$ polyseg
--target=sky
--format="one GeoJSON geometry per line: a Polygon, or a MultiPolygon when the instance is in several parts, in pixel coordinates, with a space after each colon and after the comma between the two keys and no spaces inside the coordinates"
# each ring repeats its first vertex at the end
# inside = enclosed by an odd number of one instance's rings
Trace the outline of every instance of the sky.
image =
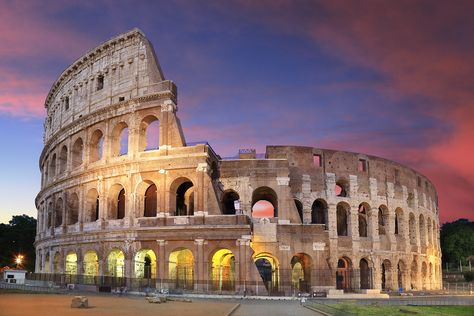
{"type": "Polygon", "coordinates": [[[474,18],[474,1],[337,1],[279,1],[119,1],[0,1],[0,222],[8,222],[13,214],[36,215],[34,200],[40,188],[39,157],[43,144],[44,100],[52,84],[63,70],[90,49],[115,36],[136,27],[140,28],[153,44],[166,78],[174,81],[179,88],[178,110],[187,142],[207,140],[221,157],[234,156],[240,148],[256,148],[258,152],[265,152],[265,145],[302,145],[366,153],[394,160],[420,171],[434,183],[438,190],[441,222],[464,218],[474,219],[474,163],[471,157],[474,152],[474,18]]]}

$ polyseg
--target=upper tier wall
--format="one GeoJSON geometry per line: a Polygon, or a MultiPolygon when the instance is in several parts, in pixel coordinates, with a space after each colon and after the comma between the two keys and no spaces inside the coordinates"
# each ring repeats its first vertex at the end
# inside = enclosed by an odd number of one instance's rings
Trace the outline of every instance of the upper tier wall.
{"type": "Polygon", "coordinates": [[[46,99],[45,104],[47,111],[44,140],[45,144],[62,128],[86,115],[116,103],[166,90],[171,86],[176,89],[170,82],[166,81],[159,65],[152,45],[138,29],[133,30],[119,35],[95,48],[76,61],[64,71],[52,87],[46,99]]]}

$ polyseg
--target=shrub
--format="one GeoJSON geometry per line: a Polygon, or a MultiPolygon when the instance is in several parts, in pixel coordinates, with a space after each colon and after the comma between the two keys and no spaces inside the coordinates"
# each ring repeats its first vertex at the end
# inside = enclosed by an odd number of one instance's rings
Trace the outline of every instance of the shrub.
{"type": "Polygon", "coordinates": [[[465,281],[470,282],[474,281],[474,271],[467,271],[469,272],[464,272],[464,275],[465,281]]]}

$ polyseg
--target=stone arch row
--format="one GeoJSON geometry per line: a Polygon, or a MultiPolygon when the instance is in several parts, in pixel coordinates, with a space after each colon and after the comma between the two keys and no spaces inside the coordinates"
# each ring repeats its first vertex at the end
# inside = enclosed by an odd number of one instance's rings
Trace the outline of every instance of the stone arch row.
{"type": "Polygon", "coordinates": [[[50,182],[56,177],[64,175],[67,172],[75,169],[86,163],[93,163],[101,160],[105,158],[123,156],[129,154],[129,148],[135,148],[138,152],[159,149],[160,141],[160,132],[159,115],[151,114],[146,114],[141,120],[136,128],[132,127],[128,119],[119,119],[109,130],[105,122],[91,128],[86,136],[77,135],[73,137],[70,147],[66,144],[59,145],[49,153],[42,166],[43,186],[50,182]],[[136,132],[132,130],[128,129],[136,129],[136,132]],[[136,133],[136,136],[131,136],[136,133]]]}

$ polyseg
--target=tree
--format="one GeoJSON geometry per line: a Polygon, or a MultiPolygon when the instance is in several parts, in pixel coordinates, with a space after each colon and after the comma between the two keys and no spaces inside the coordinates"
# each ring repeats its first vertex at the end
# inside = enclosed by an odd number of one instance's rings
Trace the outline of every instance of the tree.
{"type": "Polygon", "coordinates": [[[35,253],[34,244],[36,233],[36,219],[26,215],[18,215],[12,217],[8,224],[0,224],[0,266],[5,266],[16,267],[15,259],[18,254],[23,255],[23,268],[30,271],[34,271],[35,263],[35,253]]]}
{"type": "Polygon", "coordinates": [[[442,258],[444,263],[450,263],[456,265],[458,265],[460,261],[465,262],[469,256],[474,255],[474,223],[466,219],[459,219],[455,221],[443,224],[440,234],[440,240],[442,252],[442,258]]]}

